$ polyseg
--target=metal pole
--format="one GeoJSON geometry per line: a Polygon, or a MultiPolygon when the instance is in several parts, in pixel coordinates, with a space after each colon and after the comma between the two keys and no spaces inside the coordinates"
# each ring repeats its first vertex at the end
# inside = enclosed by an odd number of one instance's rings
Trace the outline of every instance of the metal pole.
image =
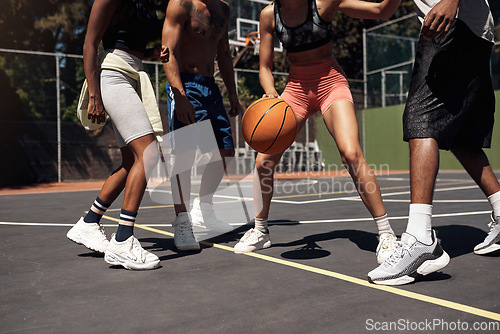
{"type": "Polygon", "coordinates": [[[362,151],[366,157],[366,152],[365,129],[365,111],[367,108],[368,103],[367,76],[367,33],[366,28],[363,28],[363,85],[363,109],[361,113],[362,121],[361,129],[362,141],[362,151]]]}
{"type": "Polygon", "coordinates": [[[309,119],[307,119],[306,122],[306,132],[305,147],[304,149],[306,157],[305,156],[306,162],[306,170],[308,173],[309,169],[309,119]]]}
{"type": "Polygon", "coordinates": [[[61,119],[60,96],[60,62],[59,55],[56,55],[56,85],[57,107],[57,171],[58,177],[57,182],[62,182],[61,173],[61,119]]]}
{"type": "Polygon", "coordinates": [[[385,107],[386,105],[386,73],[387,72],[383,71],[381,73],[381,93],[382,103],[382,107],[385,107]]]}
{"type": "MultiPolygon", "coordinates": [[[[239,175],[240,169],[240,157],[239,153],[240,147],[239,133],[240,131],[239,120],[240,118],[238,114],[235,118],[235,142],[236,140],[235,147],[235,154],[236,170],[236,174],[239,175]]],[[[234,78],[237,91],[237,95],[238,93],[238,72],[236,69],[234,72],[234,78]]]]}
{"type": "Polygon", "coordinates": [[[400,75],[400,97],[399,101],[400,99],[400,104],[404,103],[403,102],[404,95],[403,94],[403,72],[401,72],[400,75]]]}
{"type": "Polygon", "coordinates": [[[366,47],[367,41],[366,28],[363,28],[363,80],[364,92],[363,96],[364,100],[363,108],[367,110],[367,52],[366,54],[367,45],[366,47]]]}

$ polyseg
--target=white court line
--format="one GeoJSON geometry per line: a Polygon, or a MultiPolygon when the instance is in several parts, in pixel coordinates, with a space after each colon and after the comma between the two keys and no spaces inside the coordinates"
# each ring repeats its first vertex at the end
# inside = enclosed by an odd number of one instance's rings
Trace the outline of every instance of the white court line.
{"type": "MultiPolygon", "coordinates": [[[[275,199],[272,200],[273,202],[289,204],[295,204],[299,205],[304,204],[309,204],[325,202],[329,202],[343,200],[359,200],[359,196],[357,194],[356,196],[344,197],[332,198],[320,199],[304,201],[295,201],[275,199]]],[[[454,190],[460,190],[473,189],[478,188],[476,184],[471,186],[449,187],[447,188],[435,189],[435,192],[440,192],[454,190]]],[[[382,197],[391,196],[401,195],[405,195],[410,194],[410,191],[402,191],[400,192],[386,193],[382,193],[382,197]]],[[[234,199],[238,199],[235,196],[234,199]]],[[[320,195],[322,194],[317,194],[320,195]]]]}
{"type": "MultiPolygon", "coordinates": [[[[371,221],[373,220],[372,216],[367,218],[346,218],[322,220],[310,220],[298,221],[294,222],[286,221],[280,222],[279,220],[275,222],[270,222],[270,225],[304,224],[332,223],[353,222],[358,222],[371,221]]],[[[75,224],[67,224],[63,223],[59,224],[53,223],[34,223],[12,222],[0,222],[0,225],[23,226],[44,226],[67,227],[71,227],[75,224]]],[[[460,216],[491,214],[491,210],[486,211],[460,212],[453,213],[437,214],[432,215],[433,218],[442,218],[460,216]]],[[[153,227],[171,227],[171,224],[141,224],[142,226],[153,227]]],[[[391,220],[397,220],[408,219],[408,216],[398,216],[394,217],[390,217],[391,220]]],[[[118,224],[104,224],[103,227],[116,227],[118,224]]],[[[232,226],[239,226],[246,225],[245,223],[233,223],[232,226]]]]}

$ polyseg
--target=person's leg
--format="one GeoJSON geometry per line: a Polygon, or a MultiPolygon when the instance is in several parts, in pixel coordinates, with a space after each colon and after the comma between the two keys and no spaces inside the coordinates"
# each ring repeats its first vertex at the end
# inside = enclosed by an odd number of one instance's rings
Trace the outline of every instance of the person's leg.
{"type": "Polygon", "coordinates": [[[100,223],[100,220],[106,211],[124,189],[128,173],[134,162],[134,157],[132,151],[126,146],[120,148],[122,159],[122,163],[107,179],[101,189],[98,196],[84,218],[85,223],[100,223]]]}
{"type": "Polygon", "coordinates": [[[367,163],[365,159],[359,142],[358,127],[353,104],[349,101],[344,100],[340,100],[333,103],[327,111],[322,115],[326,126],[336,143],[344,165],[348,170],[362,200],[368,210],[373,217],[380,217],[385,215],[386,211],[381,196],[380,188],[374,172],[367,163]]]}
{"type": "Polygon", "coordinates": [[[353,181],[364,204],[374,219],[376,224],[379,236],[379,243],[376,250],[377,263],[381,263],[388,258],[395,248],[396,242],[396,236],[390,225],[384,205],[382,201],[381,193],[378,181],[373,171],[366,162],[359,142],[358,127],[353,102],[346,100],[337,100],[324,112],[323,117],[326,126],[336,143],[341,156],[342,162],[350,174],[353,181]]]}
{"type": "Polygon", "coordinates": [[[159,267],[160,261],[157,256],[143,249],[139,242],[133,235],[133,229],[138,210],[146,188],[147,182],[146,177],[157,162],[158,155],[146,150],[149,145],[156,145],[153,134],[148,134],[128,142],[128,146],[134,157],[134,162],[129,171],[125,184],[125,190],[118,228],[116,233],[112,238],[109,246],[105,253],[105,260],[108,264],[115,265],[121,265],[127,269],[140,270],[154,269],[159,267]]]}
{"type": "Polygon", "coordinates": [[[124,198],[122,206],[122,212],[120,216],[120,220],[117,232],[115,236],[118,242],[124,241],[133,235],[133,228],[136,216],[146,188],[147,182],[146,176],[154,166],[157,161],[155,156],[150,157],[145,155],[146,148],[150,145],[155,145],[155,140],[153,134],[149,134],[133,140],[128,145],[128,146],[133,155],[134,161],[128,173],[125,184],[125,189],[124,198]]]}
{"type": "Polygon", "coordinates": [[[432,234],[431,220],[432,212],[432,204],[435,182],[439,167],[439,149],[437,141],[432,138],[417,138],[409,140],[410,160],[410,182],[411,202],[409,212],[409,218],[406,232],[414,236],[416,239],[425,244],[431,244],[432,234]]]}
{"type": "Polygon", "coordinates": [[[214,194],[219,186],[222,179],[227,172],[227,165],[232,159],[234,157],[235,151],[234,149],[220,149],[219,151],[221,159],[212,159],[209,164],[207,164],[203,173],[200,187],[199,198],[200,202],[205,203],[211,203],[214,194]]]}
{"type": "MultiPolygon", "coordinates": [[[[490,166],[487,156],[482,149],[478,148],[479,149],[451,149],[452,152],[460,162],[464,168],[478,185],[486,196],[488,197],[500,191],[500,185],[490,166]]],[[[500,217],[500,212],[497,213],[500,217]]]]}
{"type": "MultiPolygon", "coordinates": [[[[270,155],[268,154],[258,153],[255,162],[255,169],[253,183],[254,213],[254,228],[247,231],[234,248],[235,254],[241,254],[264,248],[271,247],[271,242],[267,226],[270,207],[274,189],[274,175],[277,164],[278,165],[283,153],[270,155]]],[[[298,133],[305,124],[306,119],[299,116],[297,117],[298,133]]]]}
{"type": "Polygon", "coordinates": [[[486,254],[500,250],[500,185],[490,166],[488,159],[483,150],[479,149],[451,149],[452,152],[462,164],[465,169],[478,185],[487,197],[492,207],[491,221],[489,224],[489,232],[484,241],[474,247],[474,252],[481,255],[486,254]]]}

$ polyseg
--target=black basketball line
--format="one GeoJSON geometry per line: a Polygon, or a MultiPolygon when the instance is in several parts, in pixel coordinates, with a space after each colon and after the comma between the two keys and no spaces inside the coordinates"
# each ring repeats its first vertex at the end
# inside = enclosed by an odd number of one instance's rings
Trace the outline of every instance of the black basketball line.
{"type": "Polygon", "coordinates": [[[291,107],[287,106],[285,109],[285,111],[282,123],[280,128],[274,140],[271,144],[263,153],[267,152],[274,144],[279,136],[283,128],[287,113],[287,109],[291,107]]]}
{"type": "Polygon", "coordinates": [[[284,101],[278,101],[278,102],[269,107],[267,111],[263,114],[255,126],[253,130],[252,134],[250,138],[250,142],[249,145],[251,146],[256,129],[257,131],[258,126],[262,120],[271,109],[275,106],[281,103],[284,103],[284,101]]]}

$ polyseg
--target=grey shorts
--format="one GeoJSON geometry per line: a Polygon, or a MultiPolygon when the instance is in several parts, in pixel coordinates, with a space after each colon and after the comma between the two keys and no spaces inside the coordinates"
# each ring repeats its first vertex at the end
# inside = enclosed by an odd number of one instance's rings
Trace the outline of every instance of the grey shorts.
{"type": "MultiPolygon", "coordinates": [[[[105,110],[112,121],[119,147],[124,147],[132,141],[145,135],[154,133],[152,127],[141,99],[136,90],[139,83],[126,75],[117,71],[104,69],[100,74],[100,80],[101,94],[105,110]]],[[[114,49],[112,53],[121,57],[136,70],[142,70],[142,61],[138,58],[124,51],[114,49]]]]}
{"type": "Polygon", "coordinates": [[[439,41],[420,38],[417,47],[416,57],[409,90],[408,98],[403,116],[404,141],[416,138],[434,138],[438,143],[440,149],[467,148],[475,148],[490,147],[494,120],[495,100],[490,73],[490,60],[492,45],[493,44],[475,35],[461,20],[456,20],[455,24],[446,37],[439,41]]]}

